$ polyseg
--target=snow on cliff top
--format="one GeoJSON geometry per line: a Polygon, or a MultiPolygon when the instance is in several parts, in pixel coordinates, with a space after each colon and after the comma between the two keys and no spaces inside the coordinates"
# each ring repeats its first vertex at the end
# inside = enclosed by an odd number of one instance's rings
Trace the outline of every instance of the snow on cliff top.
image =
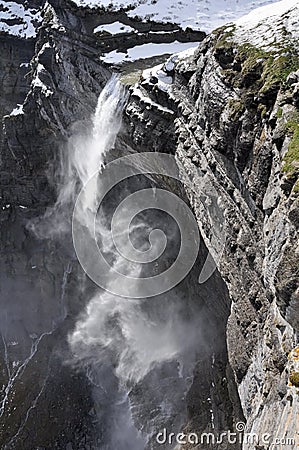
{"type": "Polygon", "coordinates": [[[138,16],[143,19],[152,19],[156,21],[169,22],[180,24],[182,28],[191,27],[191,28],[209,32],[218,27],[234,20],[246,14],[259,6],[271,4],[275,0],[71,0],[79,6],[88,6],[92,8],[100,6],[111,7],[116,10],[120,7],[126,7],[131,6],[132,8],[128,13],[129,16],[138,16]]]}
{"type": "Polygon", "coordinates": [[[238,42],[243,43],[247,42],[255,46],[268,50],[279,49],[283,47],[287,47],[289,43],[293,42],[298,44],[299,36],[299,0],[283,0],[273,4],[258,8],[247,15],[235,21],[236,28],[233,34],[234,38],[238,42]]]}
{"type": "MultiPolygon", "coordinates": [[[[277,18],[292,8],[298,8],[299,0],[285,0],[274,3],[274,0],[72,0],[75,4],[92,8],[100,6],[108,7],[116,10],[122,7],[131,7],[127,15],[138,16],[144,20],[149,19],[164,22],[170,22],[179,24],[184,28],[189,27],[209,32],[218,27],[227,23],[235,21],[239,34],[245,37],[249,30],[257,29],[252,38],[253,42],[258,44],[261,39],[261,35],[265,35],[266,39],[273,37],[274,29],[273,22],[277,23],[277,18]]],[[[39,10],[26,7],[26,2],[18,3],[12,1],[0,0],[0,31],[27,38],[36,36],[36,30],[42,19],[39,10]]],[[[294,34],[298,28],[298,22],[292,23],[283,17],[284,26],[294,34]]]]}
{"type": "Polygon", "coordinates": [[[21,37],[26,38],[34,37],[36,34],[36,26],[40,23],[42,19],[40,13],[37,9],[30,8],[26,8],[24,5],[10,1],[0,0],[0,31],[4,32],[21,37]]]}
{"type": "Polygon", "coordinates": [[[255,26],[263,20],[272,18],[274,19],[284,14],[295,7],[298,7],[299,1],[297,0],[284,0],[276,2],[272,5],[268,5],[264,6],[258,8],[246,15],[235,21],[237,25],[246,26],[249,28],[252,28],[252,26],[255,26]]]}

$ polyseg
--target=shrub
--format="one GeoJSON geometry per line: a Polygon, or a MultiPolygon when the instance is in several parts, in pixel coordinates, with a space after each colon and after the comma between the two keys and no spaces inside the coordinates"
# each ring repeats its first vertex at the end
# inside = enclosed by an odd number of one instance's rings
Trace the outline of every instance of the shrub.
{"type": "Polygon", "coordinates": [[[296,387],[299,387],[299,372],[293,372],[290,376],[289,380],[292,385],[296,387]]]}

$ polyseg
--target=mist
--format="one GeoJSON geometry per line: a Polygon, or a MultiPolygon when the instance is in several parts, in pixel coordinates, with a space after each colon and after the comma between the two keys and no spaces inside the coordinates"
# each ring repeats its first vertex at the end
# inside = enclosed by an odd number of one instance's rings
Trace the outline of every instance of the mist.
{"type": "MultiPolygon", "coordinates": [[[[62,156],[57,174],[60,184],[56,205],[47,210],[44,217],[30,223],[30,227],[37,237],[65,240],[70,235],[72,209],[77,201],[76,219],[84,230],[86,242],[91,241],[95,234],[95,240],[111,269],[107,276],[107,290],[97,288],[91,298],[86,298],[86,306],[79,316],[68,338],[71,355],[67,363],[84,372],[92,386],[97,413],[100,439],[99,448],[137,449],[144,449],[154,434],[156,425],[141,435],[134,424],[140,420],[133,412],[136,407],[136,395],[133,408],[130,393],[136,385],[145,385],[150,391],[156,383],[155,389],[160,389],[161,373],[168,373],[177,383],[176,399],[166,398],[172,395],[165,390],[163,403],[169,404],[166,414],[160,404],[154,406],[161,409],[159,420],[163,422],[163,416],[177,416],[178,402],[185,396],[192,379],[192,374],[197,356],[199,343],[203,341],[201,326],[202,318],[182,288],[178,287],[155,297],[139,299],[122,297],[113,294],[118,280],[113,276],[116,272],[123,275],[121,289],[125,292],[133,290],[141,278],[154,276],[171,266],[179,253],[180,231],[174,217],[160,209],[156,211],[140,202],[141,206],[133,219],[134,201],[125,203],[122,208],[118,208],[119,204],[145,188],[155,205],[156,186],[152,179],[145,177],[133,177],[111,190],[100,206],[101,175],[105,167],[105,157],[114,146],[122,123],[122,113],[129,94],[114,75],[99,96],[97,107],[90,126],[83,134],[76,132],[70,137],[66,150],[62,156]],[[84,189],[78,204],[77,196],[84,189]]],[[[178,431],[186,417],[186,410],[180,405],[181,414],[174,425],[178,431]]],[[[141,396],[138,401],[141,408],[144,400],[141,396]]],[[[96,266],[97,260],[91,263],[96,266]]]]}

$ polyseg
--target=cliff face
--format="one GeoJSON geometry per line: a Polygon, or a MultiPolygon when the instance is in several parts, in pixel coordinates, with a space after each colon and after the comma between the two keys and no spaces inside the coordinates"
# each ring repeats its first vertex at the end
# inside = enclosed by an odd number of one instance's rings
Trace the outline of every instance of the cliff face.
{"type": "Polygon", "coordinates": [[[1,33],[1,60],[3,64],[1,98],[2,126],[0,183],[1,211],[1,360],[0,447],[9,449],[22,448],[66,448],[69,442],[76,442],[80,448],[93,444],[95,430],[90,388],[84,376],[70,369],[62,360],[66,358],[66,337],[70,324],[70,316],[81,308],[82,295],[78,293],[76,302],[71,302],[72,281],[79,276],[70,256],[70,242],[65,242],[63,246],[53,239],[38,239],[28,229],[28,224],[35,218],[43,215],[46,206],[52,204],[57,193],[52,168],[66,149],[65,143],[70,125],[91,115],[95,107],[98,95],[111,73],[100,63],[95,41],[82,33],[83,23],[69,12],[70,27],[66,30],[60,22],[53,7],[49,4],[44,11],[44,22],[38,38],[34,36],[28,39],[14,37],[1,33]]]}
{"type": "MultiPolygon", "coordinates": [[[[288,381],[290,374],[296,370],[296,357],[289,355],[295,346],[298,329],[298,206],[298,94],[299,90],[298,47],[295,31],[298,24],[298,8],[294,7],[282,17],[271,18],[259,26],[259,19],[218,29],[207,38],[192,55],[172,58],[164,65],[145,73],[138,89],[134,88],[126,114],[127,129],[136,149],[172,152],[182,164],[193,184],[193,189],[186,188],[206,245],[213,256],[229,290],[232,304],[227,326],[227,339],[229,360],[233,370],[249,432],[294,438],[298,425],[298,395],[288,381]],[[217,201],[210,208],[209,193],[217,190],[217,201]],[[281,36],[281,29],[288,23],[293,23],[293,30],[285,27],[281,36]],[[259,37],[267,26],[268,36],[259,37]]],[[[244,448],[255,448],[253,444],[244,444],[244,448]]]]}
{"type": "MultiPolygon", "coordinates": [[[[171,58],[159,67],[145,71],[140,82],[131,88],[129,101],[124,113],[123,127],[116,144],[116,151],[151,151],[171,153],[184,168],[188,179],[185,190],[196,217],[204,243],[200,259],[210,250],[218,269],[209,282],[198,286],[196,276],[200,261],[182,287],[198,314],[202,314],[201,324],[207,345],[198,348],[198,360],[186,400],[176,399],[179,408],[188,410],[183,429],[189,432],[220,432],[235,428],[238,421],[245,421],[247,431],[274,436],[294,438],[298,419],[298,397],[295,386],[289,382],[291,374],[298,371],[297,339],[299,302],[298,297],[298,117],[299,113],[298,8],[289,7],[258,27],[251,19],[217,30],[206,38],[197,49],[171,58]]],[[[67,336],[95,288],[84,277],[74,254],[70,237],[59,237],[53,221],[53,237],[40,228],[38,238],[27,224],[36,222],[55,201],[61,180],[58,166],[68,151],[68,137],[78,131],[87,130],[100,93],[112,71],[101,59],[102,53],[154,41],[165,42],[179,38],[186,41],[203,40],[203,33],[184,32],[179,26],[144,23],[129,16],[125,10],[109,11],[76,8],[72,2],[52,1],[44,7],[39,33],[26,40],[1,34],[3,56],[1,70],[3,87],[0,103],[3,125],[1,140],[0,191],[1,207],[1,355],[0,382],[2,386],[0,409],[1,419],[0,446],[6,449],[56,448],[61,449],[97,448],[98,436],[104,433],[99,425],[92,391],[95,387],[87,376],[64,362],[70,358],[67,336]],[[138,38],[131,33],[112,36],[92,33],[95,27],[117,20],[138,30],[138,38]],[[171,35],[162,36],[167,28],[171,35]]],[[[179,382],[169,375],[172,367],[167,365],[131,389],[135,426],[146,433],[181,420],[181,415],[160,419],[161,405],[167,403],[179,382]],[[154,388],[157,378],[165,383],[158,394],[154,388]]],[[[159,448],[151,435],[147,448],[159,448]]],[[[243,449],[254,449],[255,445],[243,443],[243,449]]],[[[125,68],[127,74],[136,69],[134,65],[125,68]]],[[[225,444],[210,448],[230,448],[225,444]]]]}

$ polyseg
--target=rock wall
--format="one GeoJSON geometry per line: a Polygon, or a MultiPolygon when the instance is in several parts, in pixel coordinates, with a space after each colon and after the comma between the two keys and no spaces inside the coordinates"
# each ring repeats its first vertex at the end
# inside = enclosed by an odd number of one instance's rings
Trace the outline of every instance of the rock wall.
{"type": "Polygon", "coordinates": [[[0,447],[4,449],[63,448],[93,448],[98,432],[96,424],[90,385],[85,375],[74,370],[68,363],[67,335],[85,300],[85,295],[78,290],[77,282],[82,276],[73,254],[71,243],[67,238],[63,243],[49,237],[46,231],[39,239],[28,227],[28,223],[36,223],[37,217],[42,217],[47,206],[52,205],[56,198],[58,177],[52,178],[59,165],[59,160],[67,150],[66,142],[73,124],[80,122],[80,128],[87,125],[96,105],[98,95],[111,73],[100,64],[96,41],[78,27],[78,22],[71,21],[68,30],[61,25],[53,7],[49,4],[44,13],[44,22],[37,39],[26,40],[1,35],[3,69],[1,96],[1,106],[3,130],[1,145],[0,192],[1,202],[1,244],[0,248],[1,272],[1,304],[0,383],[2,387],[0,405],[0,447]],[[21,63],[26,63],[26,67],[19,69],[21,63]],[[15,107],[17,112],[10,114],[15,107]]]}
{"type": "MultiPolygon", "coordinates": [[[[228,356],[234,375],[247,425],[245,431],[255,433],[262,439],[263,434],[270,433],[271,439],[286,438],[295,439],[298,428],[298,398],[295,386],[288,381],[295,368],[294,357],[289,356],[297,344],[298,322],[298,211],[298,142],[295,143],[298,124],[298,98],[299,78],[297,69],[299,62],[297,45],[287,59],[282,53],[265,52],[249,42],[240,44],[233,35],[234,27],[225,27],[216,31],[203,42],[193,56],[182,56],[181,60],[172,57],[164,66],[145,74],[137,96],[135,86],[126,114],[127,130],[137,149],[171,152],[184,167],[183,180],[187,173],[188,182],[186,190],[196,215],[205,244],[213,256],[229,290],[232,306],[227,325],[228,356]],[[211,192],[217,191],[217,198],[211,201],[211,192]],[[188,188],[191,179],[193,189],[188,188]]],[[[256,448],[257,443],[244,442],[243,449],[256,448]]],[[[190,400],[190,422],[193,428],[192,394],[190,400]]],[[[291,16],[294,24],[299,19],[296,9],[291,16]]]]}

